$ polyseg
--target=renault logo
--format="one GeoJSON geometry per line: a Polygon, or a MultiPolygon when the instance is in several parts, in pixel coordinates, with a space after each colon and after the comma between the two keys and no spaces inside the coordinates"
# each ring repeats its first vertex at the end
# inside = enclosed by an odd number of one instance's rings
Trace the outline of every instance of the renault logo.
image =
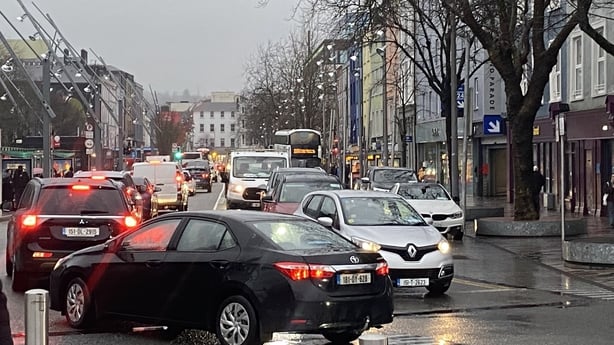
{"type": "Polygon", "coordinates": [[[408,249],[407,251],[410,257],[413,258],[416,256],[417,252],[417,250],[414,245],[409,245],[408,249]]]}
{"type": "Polygon", "coordinates": [[[355,264],[359,263],[360,260],[359,259],[357,256],[352,256],[354,255],[350,256],[350,262],[355,264]]]}
{"type": "Polygon", "coordinates": [[[83,219],[81,219],[79,223],[81,225],[85,224],[87,222],[83,219]]]}

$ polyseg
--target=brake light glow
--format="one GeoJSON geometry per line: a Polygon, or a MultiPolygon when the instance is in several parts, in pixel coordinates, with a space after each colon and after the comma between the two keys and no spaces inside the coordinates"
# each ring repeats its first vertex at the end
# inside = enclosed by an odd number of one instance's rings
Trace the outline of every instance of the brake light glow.
{"type": "Polygon", "coordinates": [[[295,281],[307,279],[311,278],[316,279],[323,279],[332,278],[335,272],[333,268],[329,266],[323,265],[310,265],[302,263],[290,262],[279,262],[274,264],[274,267],[279,271],[291,279],[295,281]]]}
{"type": "Polygon", "coordinates": [[[86,190],[90,190],[90,186],[88,185],[73,185],[72,188],[72,190],[78,190],[82,191],[86,190]]]}
{"type": "Polygon", "coordinates": [[[381,262],[379,262],[376,267],[376,275],[383,276],[389,274],[389,267],[387,263],[388,262],[383,261],[381,262]]]}
{"type": "Polygon", "coordinates": [[[209,175],[205,173],[203,173],[202,176],[203,178],[207,178],[209,175]]]}
{"type": "Polygon", "coordinates": [[[32,257],[35,258],[49,258],[53,256],[53,253],[49,252],[33,252],[32,257]]]}
{"type": "Polygon", "coordinates": [[[135,217],[131,216],[126,216],[124,219],[124,223],[126,227],[131,228],[136,226],[137,224],[138,226],[138,222],[135,217]]]}
{"type": "Polygon", "coordinates": [[[25,215],[22,220],[22,225],[26,227],[31,227],[36,226],[37,222],[37,216],[35,215],[25,215]]]}
{"type": "Polygon", "coordinates": [[[91,179],[96,180],[104,180],[105,178],[105,176],[101,175],[92,175],[91,179]]]}

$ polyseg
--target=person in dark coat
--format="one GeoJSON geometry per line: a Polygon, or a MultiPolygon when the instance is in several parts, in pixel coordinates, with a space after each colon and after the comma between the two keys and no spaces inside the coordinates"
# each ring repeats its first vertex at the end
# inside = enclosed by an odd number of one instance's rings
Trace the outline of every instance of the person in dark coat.
{"type": "Polygon", "coordinates": [[[7,302],[7,298],[2,288],[2,283],[0,280],[0,345],[13,345],[12,332],[11,332],[9,312],[7,302]]]}
{"type": "Polygon", "coordinates": [[[539,216],[540,210],[540,204],[539,200],[540,192],[542,188],[545,184],[545,177],[542,175],[537,166],[533,166],[533,172],[531,180],[531,194],[533,205],[539,216]]]}
{"type": "Polygon", "coordinates": [[[2,209],[6,211],[10,211],[12,207],[12,202],[14,197],[13,186],[12,175],[10,169],[6,169],[3,173],[2,178],[2,209]]]}
{"type": "Polygon", "coordinates": [[[64,177],[66,178],[70,178],[74,176],[73,168],[72,166],[67,170],[68,171],[64,173],[64,177]]]}
{"type": "Polygon", "coordinates": [[[14,203],[13,208],[16,208],[19,203],[22,194],[24,190],[26,185],[30,179],[29,174],[23,170],[23,166],[19,165],[13,175],[14,197],[14,203]]]}

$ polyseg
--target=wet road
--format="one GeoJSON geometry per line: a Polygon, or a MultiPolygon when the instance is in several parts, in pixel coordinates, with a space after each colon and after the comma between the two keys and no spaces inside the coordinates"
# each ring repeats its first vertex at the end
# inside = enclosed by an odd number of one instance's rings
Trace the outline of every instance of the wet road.
{"type": "MultiPolygon", "coordinates": [[[[466,238],[462,242],[453,242],[456,276],[447,296],[430,298],[424,289],[397,290],[395,296],[395,322],[381,329],[368,331],[386,335],[390,344],[612,344],[611,336],[614,323],[608,315],[614,314],[614,291],[611,277],[613,269],[589,270],[584,268],[557,266],[555,257],[548,253],[557,242],[543,241],[539,253],[546,252],[546,263],[542,255],[523,255],[542,239],[516,239],[466,238]]],[[[86,335],[68,328],[60,313],[50,311],[50,344],[215,344],[204,332],[189,332],[172,341],[165,340],[160,332],[134,333],[131,324],[119,322],[106,322],[86,335]]],[[[12,293],[9,288],[8,295],[11,318],[16,344],[23,344],[23,294],[12,293]]],[[[190,199],[190,209],[212,209],[217,200],[222,184],[215,184],[213,193],[199,193],[190,199]]],[[[276,340],[284,340],[290,344],[327,344],[323,338],[316,336],[302,336],[290,334],[275,334],[276,340]]],[[[6,286],[10,286],[10,279],[3,274],[1,279],[6,286]]],[[[0,248],[5,249],[5,236],[0,236],[0,248]]],[[[0,223],[0,234],[5,232],[5,223],[0,223]]],[[[4,256],[0,255],[1,268],[4,256]]]]}

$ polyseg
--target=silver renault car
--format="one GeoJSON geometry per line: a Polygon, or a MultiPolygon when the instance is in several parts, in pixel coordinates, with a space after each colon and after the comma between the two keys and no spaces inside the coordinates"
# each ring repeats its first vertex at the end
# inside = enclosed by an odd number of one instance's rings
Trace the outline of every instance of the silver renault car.
{"type": "Polygon", "coordinates": [[[450,286],[454,273],[453,259],[448,241],[413,208],[399,195],[386,192],[351,190],[328,190],[311,192],[305,196],[295,214],[315,220],[339,233],[363,248],[378,251],[388,263],[390,270],[390,276],[395,287],[424,287],[433,295],[440,295],[446,292],[450,286]]]}

